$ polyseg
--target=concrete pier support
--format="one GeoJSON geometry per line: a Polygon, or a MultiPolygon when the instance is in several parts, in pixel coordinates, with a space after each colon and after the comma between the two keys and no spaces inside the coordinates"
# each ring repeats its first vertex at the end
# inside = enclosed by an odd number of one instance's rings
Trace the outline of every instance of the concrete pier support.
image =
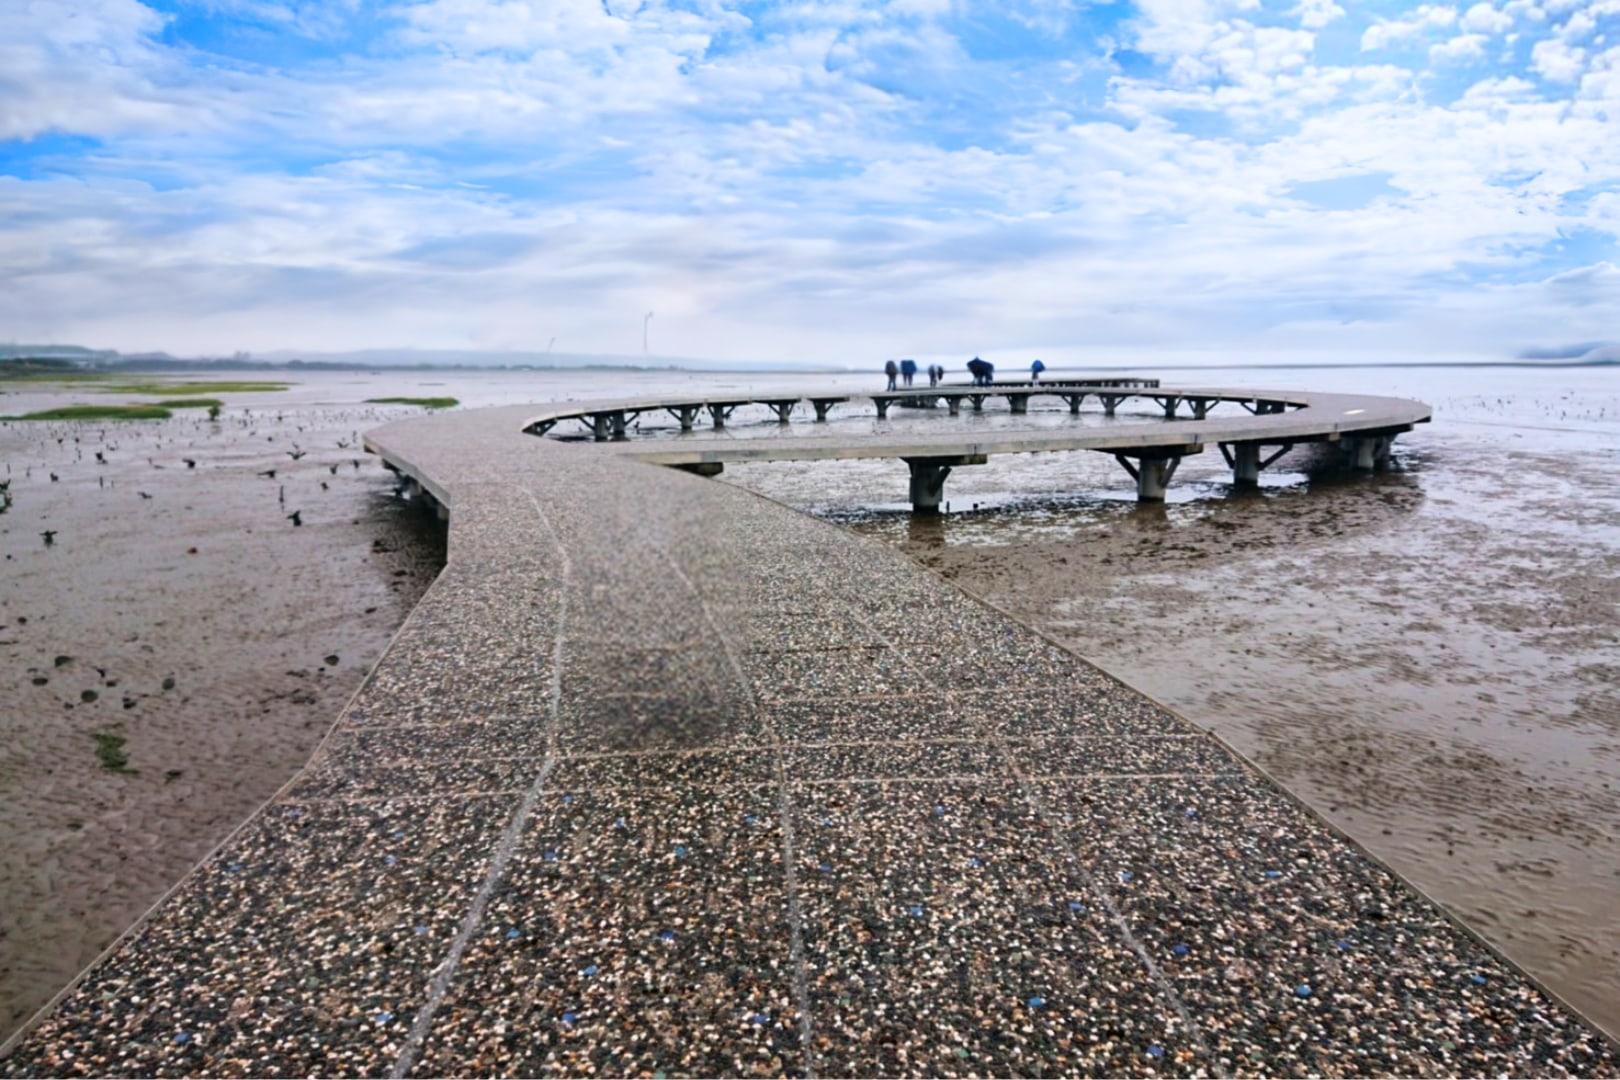
{"type": "Polygon", "coordinates": [[[983,464],[988,460],[986,454],[934,457],[904,458],[911,472],[910,487],[910,497],[914,514],[920,516],[938,515],[942,499],[944,483],[955,466],[983,464]]]}
{"type": "Polygon", "coordinates": [[[886,419],[888,408],[892,403],[891,399],[881,398],[873,398],[876,409],[878,419],[886,419]]]}
{"type": "Polygon", "coordinates": [[[1163,409],[1163,414],[1165,419],[1175,419],[1177,411],[1177,407],[1181,399],[1175,396],[1155,396],[1154,399],[1163,409]]]}
{"type": "Polygon", "coordinates": [[[1230,463],[1233,470],[1233,484],[1240,487],[1258,487],[1261,469],[1259,444],[1243,443],[1232,446],[1230,463]]]}
{"type": "Polygon", "coordinates": [[[1268,456],[1264,454],[1264,444],[1257,442],[1242,443],[1220,443],[1220,449],[1228,464],[1233,470],[1233,482],[1236,487],[1258,487],[1260,473],[1293,448],[1293,443],[1282,443],[1268,456]]]}
{"type": "Polygon", "coordinates": [[[1066,393],[1061,395],[1068,405],[1070,413],[1077,415],[1080,411],[1081,405],[1086,395],[1083,393],[1066,393]]]}
{"type": "Polygon", "coordinates": [[[693,431],[695,420],[704,407],[700,405],[688,404],[675,405],[665,409],[672,416],[678,420],[682,431],[693,431]]]}
{"type": "Polygon", "coordinates": [[[945,398],[947,405],[949,415],[957,417],[960,413],[960,408],[961,400],[960,396],[952,395],[945,398]]]}
{"type": "Polygon", "coordinates": [[[586,419],[592,431],[594,441],[624,441],[628,440],[627,425],[629,417],[624,410],[612,410],[603,412],[586,414],[586,419]]]}
{"type": "Polygon", "coordinates": [[[1115,453],[1115,458],[1137,482],[1138,502],[1151,503],[1164,501],[1166,490],[1185,453],[1171,451],[1159,455],[1139,457],[1134,465],[1127,455],[1115,453]]]}
{"type": "Polygon", "coordinates": [[[1115,416],[1116,411],[1118,404],[1125,400],[1127,395],[1117,394],[1105,394],[1098,395],[1104,407],[1105,416],[1111,417],[1115,416]]]}
{"type": "Polygon", "coordinates": [[[825,422],[830,408],[835,404],[847,401],[847,397],[837,397],[835,398],[813,398],[809,399],[815,411],[815,418],[817,422],[825,422]]]}
{"type": "Polygon", "coordinates": [[[714,477],[722,474],[724,467],[723,462],[703,462],[683,464],[672,466],[682,471],[705,477],[714,477]]]}
{"type": "Polygon", "coordinates": [[[779,424],[786,424],[790,422],[790,416],[794,409],[799,403],[797,399],[789,399],[765,401],[765,404],[773,410],[779,424]]]}
{"type": "Polygon", "coordinates": [[[713,426],[716,430],[724,428],[726,421],[735,409],[737,405],[731,404],[710,403],[705,406],[710,414],[713,426]]]}
{"type": "Polygon", "coordinates": [[[1191,397],[1187,399],[1195,420],[1202,420],[1206,418],[1210,409],[1220,399],[1204,397],[1191,397]]]}
{"type": "Polygon", "coordinates": [[[1394,439],[1391,435],[1369,435],[1369,436],[1344,439],[1344,445],[1350,457],[1351,467],[1356,471],[1371,472],[1388,461],[1394,439]]]}
{"type": "Polygon", "coordinates": [[[1021,393],[1006,395],[1011,413],[1017,415],[1027,414],[1028,409],[1029,395],[1021,393]]]}
{"type": "Polygon", "coordinates": [[[981,394],[970,394],[968,396],[974,412],[981,412],[983,409],[983,404],[987,395],[981,394]]]}

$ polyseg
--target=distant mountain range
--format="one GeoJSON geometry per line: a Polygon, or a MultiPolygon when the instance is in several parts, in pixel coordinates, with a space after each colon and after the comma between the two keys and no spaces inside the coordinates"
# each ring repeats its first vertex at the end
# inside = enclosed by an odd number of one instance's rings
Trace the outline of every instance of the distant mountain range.
{"type": "Polygon", "coordinates": [[[177,357],[165,352],[123,353],[71,345],[0,344],[0,360],[17,359],[60,361],[89,370],[197,371],[238,370],[369,370],[383,368],[394,370],[496,369],[519,370],[587,369],[728,371],[773,370],[816,372],[850,370],[829,364],[787,363],[771,360],[747,361],[717,361],[698,358],[536,352],[408,349],[374,349],[339,352],[312,352],[281,350],[257,355],[239,352],[227,357],[177,357]]]}

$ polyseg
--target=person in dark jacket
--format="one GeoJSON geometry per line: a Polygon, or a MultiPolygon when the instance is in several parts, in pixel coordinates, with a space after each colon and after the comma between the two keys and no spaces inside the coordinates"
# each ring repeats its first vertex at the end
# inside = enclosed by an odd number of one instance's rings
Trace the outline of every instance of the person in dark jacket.
{"type": "Polygon", "coordinates": [[[977,386],[988,386],[992,383],[994,371],[994,365],[977,357],[967,363],[968,372],[973,376],[973,383],[977,386]]]}
{"type": "Polygon", "coordinates": [[[899,364],[901,378],[905,386],[911,387],[917,370],[917,365],[914,359],[904,359],[899,364]]]}
{"type": "Polygon", "coordinates": [[[899,367],[892,358],[885,363],[884,371],[887,378],[887,388],[890,392],[896,390],[896,382],[899,371],[899,367]]]}

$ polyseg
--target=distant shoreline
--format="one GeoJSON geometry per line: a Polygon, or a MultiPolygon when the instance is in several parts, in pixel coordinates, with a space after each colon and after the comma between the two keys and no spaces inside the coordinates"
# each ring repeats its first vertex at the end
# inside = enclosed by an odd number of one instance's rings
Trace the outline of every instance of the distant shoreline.
{"type": "MultiPolygon", "coordinates": [[[[10,378],[47,378],[54,373],[66,376],[138,374],[207,374],[232,371],[249,372],[395,373],[404,372],[557,372],[580,371],[640,373],[673,372],[707,375],[782,374],[848,374],[866,371],[867,367],[688,367],[677,364],[653,365],[618,364],[603,362],[555,365],[513,364],[391,363],[295,360],[282,362],[229,359],[211,360],[124,360],[100,362],[61,357],[14,356],[0,359],[0,382],[10,378]]],[[[1293,371],[1298,370],[1447,368],[1452,369],[1555,369],[1620,367],[1620,359],[1527,359],[1484,361],[1407,361],[1306,363],[1124,364],[1051,368],[1049,372],[1110,372],[1172,369],[1180,371],[1199,370],[1293,371]]]]}

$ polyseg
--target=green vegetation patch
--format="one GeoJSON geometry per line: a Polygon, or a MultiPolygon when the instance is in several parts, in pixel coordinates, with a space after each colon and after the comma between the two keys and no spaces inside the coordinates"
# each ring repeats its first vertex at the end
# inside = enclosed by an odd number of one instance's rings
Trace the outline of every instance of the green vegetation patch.
{"type": "Polygon", "coordinates": [[[224,403],[216,398],[198,398],[167,399],[154,403],[159,407],[171,409],[204,408],[222,408],[224,403]]]}
{"type": "Polygon", "coordinates": [[[172,382],[153,380],[149,381],[131,381],[110,382],[103,388],[105,392],[158,396],[169,395],[199,395],[238,392],[274,392],[287,390],[291,384],[278,382],[232,381],[194,382],[172,382]]]}
{"type": "Polygon", "coordinates": [[[112,772],[129,775],[134,775],[138,771],[129,768],[129,758],[124,749],[126,737],[114,731],[101,731],[93,733],[97,748],[97,755],[103,767],[112,772]]]}
{"type": "Polygon", "coordinates": [[[72,405],[25,414],[2,417],[7,420],[38,421],[150,420],[171,418],[172,414],[169,409],[160,405],[138,404],[134,405],[72,405]]]}
{"type": "Polygon", "coordinates": [[[432,409],[439,409],[455,407],[460,404],[459,400],[453,397],[386,397],[366,399],[366,403],[412,405],[432,409]]]}

